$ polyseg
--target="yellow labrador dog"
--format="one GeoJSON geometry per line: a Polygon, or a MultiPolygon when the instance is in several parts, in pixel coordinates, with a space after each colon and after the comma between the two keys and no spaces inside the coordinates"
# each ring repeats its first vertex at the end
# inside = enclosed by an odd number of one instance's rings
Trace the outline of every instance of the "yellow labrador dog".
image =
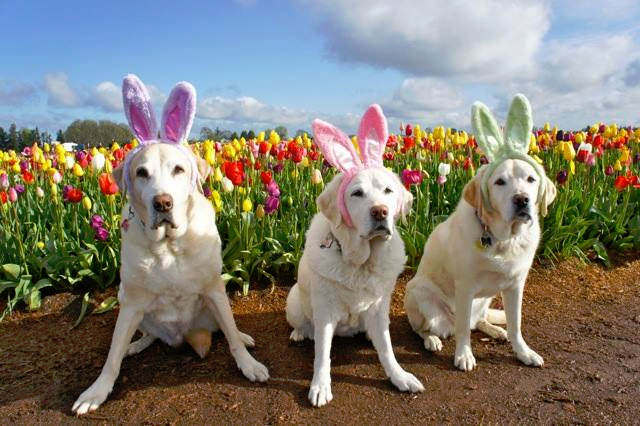
{"type": "Polygon", "coordinates": [[[211,332],[221,329],[228,341],[231,352],[244,375],[251,381],[265,381],[269,377],[267,368],[253,358],[244,346],[254,346],[253,338],[237,330],[221,276],[221,242],[215,223],[215,213],[211,204],[201,192],[200,181],[210,172],[205,162],[198,162],[193,154],[179,143],[189,135],[195,112],[195,90],[189,83],[179,83],[172,91],[165,105],[162,122],[161,139],[157,140],[157,126],[146,88],[136,76],[128,75],[123,81],[123,96],[125,111],[131,128],[141,144],[127,156],[124,166],[113,171],[120,187],[126,189],[128,200],[122,211],[121,283],[118,295],[120,309],[107,359],[99,377],[74,403],[72,409],[76,414],[84,414],[99,407],[111,392],[124,357],[144,350],[157,338],[174,347],[188,341],[203,358],[208,353],[211,343],[211,332]],[[138,328],[143,336],[131,344],[132,337],[138,328]]]}
{"type": "Polygon", "coordinates": [[[362,156],[361,160],[348,137],[335,127],[320,120],[313,121],[314,140],[330,163],[341,170],[317,199],[319,213],[315,215],[306,236],[305,249],[299,265],[298,280],[288,295],[286,310],[287,320],[292,327],[291,340],[300,341],[306,338],[315,340],[314,373],[308,397],[313,406],[322,406],[332,400],[330,369],[330,352],[333,335],[352,336],[363,331],[371,339],[386,373],[396,387],[403,391],[417,392],[425,390],[419,380],[400,366],[394,355],[389,332],[389,315],[390,299],[398,275],[403,271],[405,259],[404,244],[395,227],[395,221],[409,212],[413,197],[402,185],[397,175],[383,167],[382,158],[387,138],[387,123],[379,106],[372,105],[362,119],[358,136],[362,156]]]}
{"type": "Polygon", "coordinates": [[[459,370],[470,371],[477,365],[470,346],[470,330],[477,329],[496,339],[509,339],[517,358],[526,365],[543,366],[543,358],[526,345],[521,333],[521,309],[524,285],[540,239],[539,212],[545,214],[556,193],[553,183],[546,177],[543,169],[527,153],[532,124],[529,102],[521,95],[517,95],[511,106],[504,135],[486,107],[478,102],[472,109],[472,124],[480,146],[490,160],[464,188],[463,197],[453,214],[444,222],[438,225],[428,239],[416,276],[408,283],[405,298],[405,307],[411,327],[424,339],[425,349],[438,352],[442,347],[441,339],[455,334],[456,346],[454,364],[459,370]],[[505,312],[489,309],[492,299],[498,292],[502,294],[505,312]],[[507,331],[495,325],[505,323],[506,314],[507,331]]]}

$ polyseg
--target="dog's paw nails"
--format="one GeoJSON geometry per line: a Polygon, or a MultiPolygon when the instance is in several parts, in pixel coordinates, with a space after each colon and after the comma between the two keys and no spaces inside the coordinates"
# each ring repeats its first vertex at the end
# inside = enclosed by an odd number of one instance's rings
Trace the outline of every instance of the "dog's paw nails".
{"type": "Polygon", "coordinates": [[[246,347],[252,348],[255,347],[255,342],[253,338],[249,335],[241,332],[239,332],[240,338],[243,343],[245,346],[246,347]]]}
{"type": "Polygon", "coordinates": [[[93,385],[80,395],[80,396],[72,406],[72,412],[78,415],[82,415],[94,410],[98,408],[106,399],[109,393],[108,391],[104,391],[100,389],[93,385]]]}
{"type": "Polygon", "coordinates": [[[523,363],[528,366],[541,367],[544,365],[544,361],[542,357],[532,350],[530,349],[523,352],[516,353],[517,358],[523,363]]]}
{"type": "Polygon", "coordinates": [[[499,326],[497,332],[496,330],[496,335],[493,337],[497,340],[502,341],[507,341],[508,339],[507,331],[500,327],[499,326]]]}
{"type": "Polygon", "coordinates": [[[420,381],[412,374],[405,371],[402,371],[391,378],[392,383],[401,391],[406,392],[406,391],[414,393],[424,391],[424,387],[420,381]]]}
{"type": "Polygon", "coordinates": [[[264,382],[268,380],[269,376],[268,369],[262,364],[251,357],[250,359],[240,365],[239,366],[244,376],[249,380],[253,382],[257,381],[260,382],[264,382]]]}
{"type": "Polygon", "coordinates": [[[331,386],[329,382],[320,381],[322,382],[316,384],[312,383],[309,391],[308,398],[312,405],[316,407],[320,407],[325,405],[332,400],[333,396],[332,397],[331,386]]]}
{"type": "Polygon", "coordinates": [[[474,369],[476,365],[476,361],[470,348],[465,348],[460,351],[456,351],[455,357],[454,364],[458,369],[465,371],[470,371],[474,369]]]}
{"type": "Polygon", "coordinates": [[[303,341],[305,337],[303,333],[297,329],[295,329],[291,332],[290,336],[290,340],[297,342],[303,341]]]}
{"type": "Polygon", "coordinates": [[[434,352],[441,351],[443,346],[440,338],[436,336],[430,335],[432,336],[427,336],[424,340],[424,345],[427,350],[432,351],[434,352]]]}

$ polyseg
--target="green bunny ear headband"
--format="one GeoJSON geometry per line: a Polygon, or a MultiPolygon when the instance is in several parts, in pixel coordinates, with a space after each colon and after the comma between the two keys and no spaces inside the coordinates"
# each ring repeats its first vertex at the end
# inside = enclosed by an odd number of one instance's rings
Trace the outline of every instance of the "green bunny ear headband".
{"type": "Polygon", "coordinates": [[[539,180],[539,186],[537,200],[543,216],[547,214],[546,203],[541,202],[545,191],[546,183],[544,170],[528,153],[530,137],[533,125],[531,107],[526,97],[517,93],[512,102],[508,113],[504,135],[487,106],[480,102],[475,102],[472,107],[471,118],[472,126],[478,145],[486,156],[489,162],[481,182],[481,189],[483,200],[483,204],[489,211],[493,210],[488,196],[488,181],[494,170],[503,162],[509,159],[517,159],[529,163],[537,173],[539,180]]]}

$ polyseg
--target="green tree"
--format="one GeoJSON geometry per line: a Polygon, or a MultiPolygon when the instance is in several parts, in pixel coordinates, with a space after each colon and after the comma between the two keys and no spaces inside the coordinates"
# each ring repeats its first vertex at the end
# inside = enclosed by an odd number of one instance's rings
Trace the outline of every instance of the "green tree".
{"type": "Polygon", "coordinates": [[[245,130],[243,130],[240,135],[241,138],[243,138],[247,139],[248,135],[247,131],[245,130]]]}
{"type": "Polygon", "coordinates": [[[8,135],[5,130],[1,127],[0,128],[0,149],[6,149],[8,145],[8,135]]]}
{"type": "Polygon", "coordinates": [[[238,139],[239,138],[237,133],[235,131],[231,134],[230,138],[231,140],[236,139],[238,139]]]}
{"type": "Polygon", "coordinates": [[[302,137],[305,133],[309,134],[310,133],[306,130],[302,129],[298,129],[295,134],[295,137],[299,137],[298,136],[302,137]]]}
{"type": "Polygon", "coordinates": [[[280,136],[281,140],[285,140],[288,139],[288,129],[285,127],[281,125],[279,126],[278,126],[274,129],[276,133],[280,136]]]}
{"type": "Polygon", "coordinates": [[[64,141],[73,142],[83,144],[87,147],[98,146],[106,146],[110,145],[114,142],[127,143],[133,138],[133,136],[127,125],[112,122],[107,120],[102,120],[98,122],[91,120],[76,120],[70,124],[64,133],[64,141]]]}
{"type": "Polygon", "coordinates": [[[63,143],[65,142],[64,134],[62,130],[60,129],[59,129],[56,135],[56,141],[63,143]]]}
{"type": "Polygon", "coordinates": [[[16,150],[18,149],[19,140],[19,136],[17,130],[16,124],[12,123],[9,128],[9,132],[8,145],[9,148],[16,150]]]}
{"type": "Polygon", "coordinates": [[[250,139],[255,139],[256,137],[256,136],[253,130],[249,130],[248,135],[247,133],[247,138],[250,139]]]}

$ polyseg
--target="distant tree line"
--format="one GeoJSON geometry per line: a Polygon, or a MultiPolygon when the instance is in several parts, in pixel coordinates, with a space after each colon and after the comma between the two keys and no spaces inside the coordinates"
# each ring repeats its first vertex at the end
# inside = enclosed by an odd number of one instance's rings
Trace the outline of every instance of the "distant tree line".
{"type": "MultiPolygon", "coordinates": [[[[216,127],[214,131],[208,127],[202,127],[200,134],[200,139],[206,139],[218,141],[221,140],[230,140],[243,138],[248,139],[252,139],[256,137],[254,130],[243,130],[239,135],[237,132],[229,130],[222,130],[216,127]]],[[[281,140],[288,139],[288,131],[286,127],[282,126],[277,126],[275,129],[265,129],[265,138],[268,138],[272,130],[273,130],[280,136],[281,140]]],[[[301,130],[297,130],[296,136],[300,135],[305,132],[301,130]]]]}
{"type": "Polygon", "coordinates": [[[36,143],[38,144],[49,143],[53,141],[64,142],[73,142],[84,145],[85,147],[102,146],[106,146],[111,145],[114,141],[121,142],[127,142],[134,138],[127,125],[112,122],[107,120],[93,121],[95,120],[76,120],[69,125],[65,131],[59,129],[54,140],[48,131],[41,132],[36,126],[34,129],[24,128],[18,129],[15,123],[12,123],[7,130],[0,126],[0,149],[6,150],[11,149],[18,151],[22,150],[26,146],[30,146],[36,143]]]}

